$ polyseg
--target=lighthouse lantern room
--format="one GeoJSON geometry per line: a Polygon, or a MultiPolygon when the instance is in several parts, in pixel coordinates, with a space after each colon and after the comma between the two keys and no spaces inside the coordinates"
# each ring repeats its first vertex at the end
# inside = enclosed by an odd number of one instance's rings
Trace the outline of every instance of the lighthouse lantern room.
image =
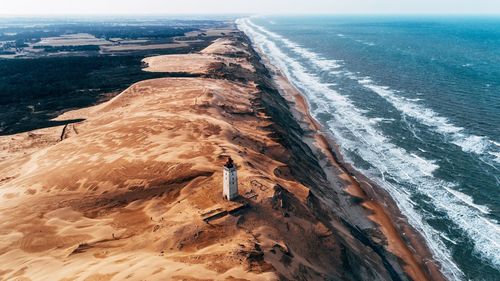
{"type": "Polygon", "coordinates": [[[223,195],[224,199],[231,201],[235,199],[239,196],[238,191],[238,185],[237,172],[236,167],[231,157],[229,157],[226,163],[223,168],[223,195]]]}

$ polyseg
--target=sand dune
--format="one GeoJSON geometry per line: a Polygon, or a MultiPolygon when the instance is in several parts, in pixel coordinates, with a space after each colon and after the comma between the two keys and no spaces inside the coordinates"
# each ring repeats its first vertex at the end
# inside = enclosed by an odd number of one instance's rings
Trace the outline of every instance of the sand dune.
{"type": "Polygon", "coordinates": [[[234,44],[233,40],[226,38],[222,38],[217,40],[211,45],[197,54],[169,55],[150,57],[143,60],[148,66],[144,71],[156,72],[179,73],[185,73],[197,75],[207,74],[217,68],[218,64],[222,64],[226,65],[235,64],[251,71],[255,71],[254,67],[243,57],[236,57],[239,56],[244,56],[249,55],[247,51],[236,46],[234,44]]]}
{"type": "MultiPolygon", "coordinates": [[[[237,222],[232,219],[222,220],[220,225],[208,225],[202,221],[201,214],[226,204],[221,197],[221,167],[225,159],[221,155],[233,155],[237,160],[240,147],[229,142],[233,137],[250,130],[260,122],[254,119],[243,122],[229,116],[224,118],[225,111],[217,109],[217,105],[230,100],[232,105],[228,110],[244,112],[250,105],[247,98],[236,98],[249,95],[250,89],[227,82],[207,79],[161,79],[138,83],[94,112],[78,128],[79,134],[33,154],[21,164],[19,174],[2,187],[3,201],[12,201],[16,206],[2,211],[2,231],[9,230],[3,238],[2,259],[11,260],[4,268],[22,269],[27,262],[24,275],[36,280],[54,278],[53,272],[58,271],[61,276],[85,277],[78,272],[100,272],[99,267],[118,280],[129,275],[139,278],[151,277],[161,279],[167,276],[216,277],[223,274],[221,269],[209,270],[202,267],[215,268],[211,263],[221,263],[220,267],[232,270],[226,275],[240,278],[253,276],[229,259],[226,266],[221,258],[231,251],[242,251],[241,258],[253,245],[242,246],[252,237],[236,227],[227,233],[230,239],[218,234],[237,222]],[[142,270],[136,270],[141,261],[152,266],[142,270]],[[214,247],[208,251],[214,258],[208,258],[204,245],[214,247]],[[178,253],[179,247],[185,247],[188,254],[178,253]],[[233,128],[230,122],[239,122],[239,129],[233,128]],[[106,266],[98,260],[106,256],[106,266]],[[183,269],[173,273],[172,266],[183,269]],[[65,269],[61,272],[57,269],[63,264],[65,269]],[[40,271],[40,265],[47,269],[40,271]],[[20,250],[31,254],[21,254],[20,250]],[[197,262],[184,262],[192,259],[197,262]]],[[[254,175],[241,172],[242,183],[249,182],[254,175]]],[[[1,170],[10,170],[11,164],[4,163],[1,170]]]]}
{"type": "Polygon", "coordinates": [[[323,280],[389,280],[396,275],[403,276],[402,266],[393,259],[390,266],[383,261],[383,255],[366,245],[340,217],[322,209],[323,199],[311,193],[312,186],[325,180],[310,151],[299,140],[300,128],[288,122],[286,127],[279,125],[279,120],[288,120],[287,109],[264,81],[253,80],[258,71],[255,66],[256,59],[245,44],[226,37],[198,54],[162,56],[146,59],[149,71],[196,74],[201,77],[165,78],[139,82],[111,100],[97,106],[65,113],[57,119],[85,118],[81,123],[2,138],[0,142],[5,147],[0,172],[0,280],[274,280],[278,279],[323,280]],[[241,198],[237,203],[222,200],[222,165],[230,155],[238,165],[241,198]],[[220,63],[240,70],[219,76],[220,63]],[[24,148],[21,143],[28,138],[31,145],[24,148]],[[32,134],[41,136],[44,141],[35,141],[32,134]]]}
{"type": "MultiPolygon", "coordinates": [[[[251,280],[268,280],[278,278],[272,266],[261,259],[264,250],[287,248],[276,226],[278,219],[271,206],[260,206],[274,195],[274,185],[280,183],[294,189],[304,200],[308,191],[300,184],[279,179],[273,171],[282,164],[263,154],[264,150],[279,151],[279,145],[268,136],[269,132],[261,129],[269,124],[269,119],[253,110],[252,102],[257,88],[222,80],[199,78],[166,78],[137,83],[111,101],[85,111],[86,121],[75,126],[79,133],[29,155],[7,161],[0,166],[0,175],[10,174],[12,165],[19,167],[13,177],[2,184],[1,239],[2,274],[8,278],[22,276],[35,280],[60,280],[64,278],[82,280],[114,280],[212,279],[239,278],[251,280]],[[240,166],[241,193],[252,199],[241,199],[257,207],[242,216],[229,216],[207,224],[201,219],[206,212],[232,207],[221,196],[222,167],[226,155],[231,155],[240,166]]],[[[320,237],[324,231],[316,222],[306,222],[296,217],[296,223],[313,235],[320,237]]],[[[76,114],[69,112],[66,117],[76,114]]]]}

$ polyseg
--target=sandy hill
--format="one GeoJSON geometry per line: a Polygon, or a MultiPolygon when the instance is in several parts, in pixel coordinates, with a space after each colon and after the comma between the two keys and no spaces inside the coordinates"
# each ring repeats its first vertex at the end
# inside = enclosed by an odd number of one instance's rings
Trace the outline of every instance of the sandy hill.
{"type": "Polygon", "coordinates": [[[317,280],[391,280],[403,270],[367,245],[335,215],[317,216],[322,212],[320,200],[310,192],[313,185],[323,184],[325,176],[307,147],[299,141],[300,126],[291,122],[283,101],[273,95],[269,85],[256,79],[262,70],[256,66],[247,45],[232,38],[217,41],[199,54],[154,57],[146,59],[149,71],[190,74],[195,77],[162,78],[137,83],[110,101],[94,107],[66,113],[58,119],[81,117],[86,121],[64,127],[11,136],[0,140],[9,152],[0,166],[0,280],[273,280],[278,279],[317,280]],[[238,165],[241,198],[236,203],[222,200],[222,165],[230,155],[238,165]],[[44,141],[32,141],[38,135],[44,135],[44,141]],[[28,139],[33,146],[23,147],[28,139]]]}

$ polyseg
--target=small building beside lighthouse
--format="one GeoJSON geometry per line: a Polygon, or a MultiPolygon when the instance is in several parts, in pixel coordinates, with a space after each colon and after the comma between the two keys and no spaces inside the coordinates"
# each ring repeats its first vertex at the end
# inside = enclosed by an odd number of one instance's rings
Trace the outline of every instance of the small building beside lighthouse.
{"type": "Polygon", "coordinates": [[[238,189],[238,185],[237,172],[236,167],[231,157],[229,157],[226,163],[223,168],[223,198],[227,200],[231,201],[235,199],[239,196],[238,189]]]}

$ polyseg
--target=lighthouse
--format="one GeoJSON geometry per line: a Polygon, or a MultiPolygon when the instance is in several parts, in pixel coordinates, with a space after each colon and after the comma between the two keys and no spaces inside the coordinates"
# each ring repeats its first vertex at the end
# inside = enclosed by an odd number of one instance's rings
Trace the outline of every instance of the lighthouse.
{"type": "Polygon", "coordinates": [[[229,157],[226,163],[223,168],[223,195],[224,199],[231,201],[238,197],[239,196],[238,191],[238,185],[237,172],[236,167],[231,157],[229,157]]]}

